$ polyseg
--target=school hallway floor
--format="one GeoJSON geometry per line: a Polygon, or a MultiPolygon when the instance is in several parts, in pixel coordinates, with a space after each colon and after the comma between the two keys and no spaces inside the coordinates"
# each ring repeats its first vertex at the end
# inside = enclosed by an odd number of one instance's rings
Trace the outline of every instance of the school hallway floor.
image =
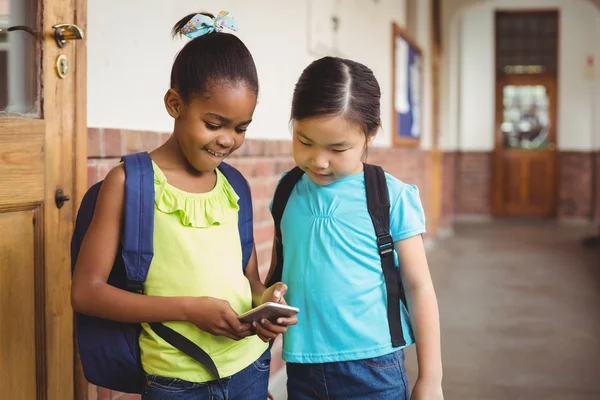
{"type": "MultiPolygon", "coordinates": [[[[444,391],[446,400],[585,400],[600,399],[600,247],[584,248],[580,242],[590,231],[589,227],[542,221],[524,222],[502,221],[485,223],[462,223],[455,228],[455,236],[438,241],[428,254],[441,312],[444,372],[444,391]]],[[[407,367],[412,383],[416,372],[414,345],[407,353],[407,367]]]]}

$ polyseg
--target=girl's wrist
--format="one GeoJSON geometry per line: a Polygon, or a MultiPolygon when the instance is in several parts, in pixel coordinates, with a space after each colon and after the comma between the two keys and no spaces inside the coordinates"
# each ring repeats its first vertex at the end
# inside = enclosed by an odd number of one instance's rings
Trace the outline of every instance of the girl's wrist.
{"type": "Polygon", "coordinates": [[[443,376],[441,369],[439,370],[428,370],[422,371],[424,370],[419,369],[418,376],[418,380],[425,381],[432,383],[437,383],[441,384],[443,376]]]}
{"type": "Polygon", "coordinates": [[[193,308],[198,307],[197,302],[194,302],[192,297],[180,297],[180,301],[178,320],[184,322],[189,322],[190,317],[193,313],[193,308]]]}

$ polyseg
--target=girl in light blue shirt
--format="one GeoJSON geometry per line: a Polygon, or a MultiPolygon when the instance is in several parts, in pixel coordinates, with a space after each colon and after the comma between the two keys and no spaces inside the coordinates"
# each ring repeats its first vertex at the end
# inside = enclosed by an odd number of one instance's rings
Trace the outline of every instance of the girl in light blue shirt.
{"type": "Polygon", "coordinates": [[[410,395],[404,364],[403,347],[417,343],[419,374],[412,393],[412,399],[443,399],[438,306],[424,250],[422,236],[425,231],[425,219],[417,187],[406,184],[386,173],[386,179],[390,200],[390,234],[393,240],[396,265],[400,270],[408,308],[401,304],[400,313],[404,345],[393,347],[388,322],[387,294],[374,227],[367,208],[363,159],[380,126],[380,88],[371,70],[362,64],[341,58],[326,57],[314,62],[305,69],[296,85],[292,102],[293,152],[296,163],[304,173],[291,192],[280,224],[283,253],[282,280],[288,287],[285,301],[301,309],[296,326],[290,327],[284,337],[283,359],[287,362],[289,400],[328,399],[409,399],[410,395]]]}

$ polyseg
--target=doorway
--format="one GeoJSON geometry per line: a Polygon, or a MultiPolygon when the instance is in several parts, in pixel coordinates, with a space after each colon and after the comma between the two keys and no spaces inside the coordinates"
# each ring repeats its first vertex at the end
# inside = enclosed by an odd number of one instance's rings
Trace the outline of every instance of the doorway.
{"type": "Polygon", "coordinates": [[[558,42],[558,10],[542,11],[496,12],[496,118],[492,208],[494,215],[500,217],[555,216],[557,207],[556,134],[557,118],[558,42]]]}
{"type": "Polygon", "coordinates": [[[74,370],[73,317],[70,301],[70,285],[71,279],[69,245],[77,205],[86,189],[85,52],[85,40],[69,40],[59,43],[55,38],[56,24],[73,24],[77,26],[58,28],[64,39],[75,39],[85,26],[86,0],[0,0],[0,327],[0,397],[17,400],[45,399],[66,400],[74,398],[74,370]]]}

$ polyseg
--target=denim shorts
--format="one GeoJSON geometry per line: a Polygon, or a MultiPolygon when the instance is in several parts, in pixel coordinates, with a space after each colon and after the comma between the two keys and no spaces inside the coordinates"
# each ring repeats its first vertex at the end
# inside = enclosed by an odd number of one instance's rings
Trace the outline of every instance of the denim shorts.
{"type": "Polygon", "coordinates": [[[174,378],[169,378],[153,375],[146,375],[146,386],[142,396],[143,400],[227,400],[267,400],[271,355],[269,349],[258,359],[245,369],[230,377],[221,379],[222,386],[216,381],[201,383],[189,382],[174,378]]]}
{"type": "Polygon", "coordinates": [[[289,400],[410,400],[410,391],[404,362],[405,358],[403,349],[380,357],[355,361],[315,364],[302,364],[288,363],[286,367],[288,377],[287,388],[289,400]]]}

